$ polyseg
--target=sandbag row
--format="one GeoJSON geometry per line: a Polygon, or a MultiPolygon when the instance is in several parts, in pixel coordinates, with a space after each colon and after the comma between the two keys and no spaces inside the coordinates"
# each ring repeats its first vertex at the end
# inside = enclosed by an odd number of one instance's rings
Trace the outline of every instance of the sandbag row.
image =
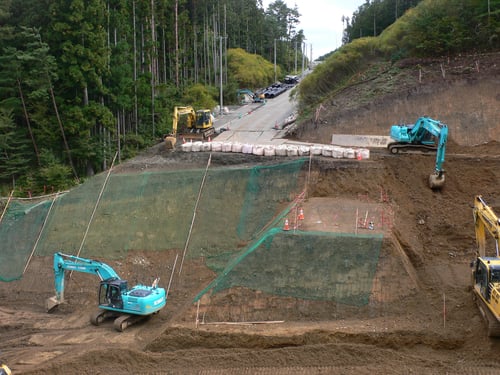
{"type": "Polygon", "coordinates": [[[236,142],[216,142],[218,141],[208,142],[197,141],[184,143],[180,146],[183,152],[219,152],[251,154],[261,156],[323,156],[336,158],[359,159],[368,159],[370,155],[369,149],[358,149],[329,145],[290,145],[286,144],[276,145],[260,145],[244,144],[236,142]]]}

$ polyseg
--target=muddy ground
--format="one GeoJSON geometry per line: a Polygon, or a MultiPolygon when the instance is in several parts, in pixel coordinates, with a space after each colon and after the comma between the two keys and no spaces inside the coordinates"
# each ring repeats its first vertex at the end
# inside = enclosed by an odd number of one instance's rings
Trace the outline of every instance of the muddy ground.
{"type": "MultiPolygon", "coordinates": [[[[113,330],[112,325],[96,327],[89,324],[88,315],[95,309],[96,291],[87,286],[96,284],[92,276],[75,273],[70,281],[71,292],[67,297],[67,302],[51,315],[45,313],[43,301],[52,294],[51,259],[34,257],[23,280],[0,285],[0,348],[2,356],[16,374],[379,374],[500,374],[500,340],[488,338],[481,316],[472,301],[469,288],[470,262],[474,258],[475,246],[472,207],[474,196],[479,194],[500,213],[500,144],[495,141],[498,133],[490,130],[491,139],[476,146],[464,144],[463,130],[458,130],[460,142],[454,140],[449,120],[451,136],[445,165],[447,182],[441,191],[431,191],[427,185],[427,177],[433,171],[434,157],[427,155],[388,155],[384,150],[373,150],[369,160],[348,162],[325,158],[314,159],[308,189],[307,212],[320,212],[319,207],[366,204],[383,206],[392,219],[383,230],[385,238],[369,304],[358,308],[327,302],[282,298],[242,288],[232,289],[212,298],[209,304],[199,307],[191,301],[215,276],[200,260],[187,260],[181,277],[176,278],[171,287],[167,307],[148,321],[120,333],[113,330]]],[[[147,270],[169,280],[174,259],[181,249],[167,249],[158,253],[130,252],[126,262],[112,262],[112,266],[124,277],[132,277],[147,270]]],[[[151,151],[128,165],[129,170],[140,170],[141,163],[154,160],[165,168],[184,168],[197,163],[195,154],[166,153],[160,150],[151,151]]],[[[321,219],[334,230],[343,224],[340,215],[321,219]]],[[[498,118],[484,118],[490,128],[498,130],[498,118]]],[[[311,141],[314,125],[298,136],[311,141]]],[[[307,215],[304,225],[316,226],[320,220],[307,215]]],[[[214,165],[227,163],[227,155],[212,159],[214,165]]],[[[237,157],[230,164],[260,162],[237,157]]],[[[328,143],[332,130],[323,132],[323,143],[328,143]]],[[[367,126],[366,133],[373,133],[374,129],[367,126]]]]}

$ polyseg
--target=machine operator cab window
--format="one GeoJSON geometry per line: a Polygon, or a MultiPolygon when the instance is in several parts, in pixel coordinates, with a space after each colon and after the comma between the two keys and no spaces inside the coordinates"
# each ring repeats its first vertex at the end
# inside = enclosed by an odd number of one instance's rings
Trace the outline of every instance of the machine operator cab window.
{"type": "Polygon", "coordinates": [[[196,127],[198,128],[202,128],[206,127],[207,124],[209,124],[210,118],[210,113],[205,111],[198,111],[197,114],[197,120],[196,127]]]}
{"type": "Polygon", "coordinates": [[[495,283],[499,283],[500,281],[500,268],[498,268],[494,267],[496,268],[491,268],[491,275],[490,282],[495,283]]]}
{"type": "Polygon", "coordinates": [[[478,285],[481,294],[488,300],[489,300],[488,286],[488,270],[486,266],[483,262],[479,261],[476,261],[475,268],[475,281],[476,285],[478,285]]]}
{"type": "Polygon", "coordinates": [[[125,280],[115,280],[111,281],[102,281],[100,286],[99,295],[99,305],[107,306],[119,309],[123,309],[122,293],[126,291],[127,287],[127,284],[125,280]]]}

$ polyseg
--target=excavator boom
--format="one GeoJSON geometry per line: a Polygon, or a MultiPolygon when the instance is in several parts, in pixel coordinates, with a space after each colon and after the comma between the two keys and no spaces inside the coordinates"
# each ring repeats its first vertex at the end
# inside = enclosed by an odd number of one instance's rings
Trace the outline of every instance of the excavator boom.
{"type": "Polygon", "coordinates": [[[473,213],[476,237],[476,243],[478,247],[479,256],[485,256],[486,250],[485,251],[486,243],[486,231],[491,235],[495,242],[496,250],[496,256],[499,257],[500,237],[500,220],[490,207],[485,202],[482,197],[479,195],[475,197],[474,204],[473,213]]]}
{"type": "Polygon", "coordinates": [[[83,258],[58,252],[54,254],[53,265],[55,287],[56,295],[50,298],[46,301],[46,307],[48,312],[64,301],[64,279],[66,271],[73,271],[87,273],[96,275],[102,280],[120,279],[117,273],[108,265],[98,261],[83,258]]]}

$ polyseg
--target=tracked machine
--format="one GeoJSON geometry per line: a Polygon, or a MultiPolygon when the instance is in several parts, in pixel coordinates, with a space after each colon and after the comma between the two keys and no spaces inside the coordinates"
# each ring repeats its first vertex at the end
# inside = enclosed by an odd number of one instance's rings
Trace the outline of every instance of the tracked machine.
{"type": "Polygon", "coordinates": [[[477,304],[480,311],[487,323],[488,329],[488,336],[493,337],[500,337],[500,261],[499,250],[500,220],[493,210],[485,202],[481,196],[476,196],[474,203],[473,213],[475,228],[476,241],[478,253],[476,259],[471,263],[472,271],[472,288],[473,298],[477,304]],[[493,241],[495,245],[495,255],[486,256],[487,239],[486,235],[487,231],[491,236],[493,241]]]}
{"type": "Polygon", "coordinates": [[[210,138],[211,136],[215,134],[215,129],[213,124],[214,118],[210,110],[206,109],[196,110],[190,106],[179,106],[174,108],[172,120],[172,130],[170,133],[163,136],[165,143],[167,149],[175,149],[178,137],[187,137],[191,139],[198,139],[202,140],[210,138]]]}
{"type": "Polygon", "coordinates": [[[249,101],[253,103],[264,103],[266,102],[264,94],[259,94],[255,93],[248,89],[239,89],[237,92],[238,103],[243,104],[247,104],[250,102],[249,101]]]}
{"type": "Polygon", "coordinates": [[[64,302],[65,275],[67,271],[72,271],[93,274],[101,279],[98,296],[99,307],[97,311],[91,315],[90,322],[95,325],[99,325],[107,319],[114,319],[114,328],[121,332],[131,325],[146,319],[152,315],[157,313],[166,305],[166,293],[164,288],[158,287],[158,279],[155,279],[151,286],[137,285],[129,289],[126,280],[121,279],[112,267],[99,261],[83,258],[58,252],[54,254],[53,265],[55,287],[56,295],[46,300],[46,310],[51,313],[58,305],[64,302]]]}
{"type": "Polygon", "coordinates": [[[405,153],[419,153],[436,152],[435,170],[429,177],[429,187],[432,189],[440,189],[444,186],[445,178],[445,172],[443,168],[443,164],[445,160],[446,145],[448,136],[448,128],[446,124],[428,117],[421,117],[413,124],[393,125],[390,130],[390,136],[393,141],[388,144],[387,148],[392,154],[405,153]]]}

